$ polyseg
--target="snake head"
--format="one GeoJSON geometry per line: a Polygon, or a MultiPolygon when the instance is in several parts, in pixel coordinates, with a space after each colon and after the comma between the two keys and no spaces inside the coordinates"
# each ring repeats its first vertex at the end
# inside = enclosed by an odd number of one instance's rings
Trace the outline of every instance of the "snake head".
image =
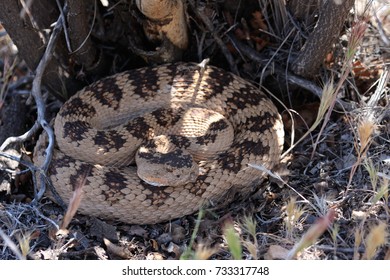
{"type": "Polygon", "coordinates": [[[188,183],[195,182],[199,173],[199,166],[193,159],[192,155],[182,148],[176,146],[170,141],[169,136],[158,136],[141,146],[138,150],[135,157],[137,168],[137,174],[140,179],[149,184],[155,186],[177,186],[184,185],[188,183]]]}

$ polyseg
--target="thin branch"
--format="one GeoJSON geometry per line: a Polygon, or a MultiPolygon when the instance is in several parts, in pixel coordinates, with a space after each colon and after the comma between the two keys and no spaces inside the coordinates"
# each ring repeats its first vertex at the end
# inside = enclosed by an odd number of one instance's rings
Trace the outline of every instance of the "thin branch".
{"type": "Polygon", "coordinates": [[[69,38],[68,31],[66,24],[64,9],[63,11],[61,4],[59,0],[56,0],[56,3],[61,15],[63,19],[62,22],[64,33],[66,43],[67,47],[69,53],[72,53],[72,50],[69,38]]]}
{"type": "MultiPolygon", "coordinates": [[[[45,151],[46,153],[46,157],[44,162],[40,169],[42,173],[40,175],[40,188],[33,201],[38,201],[42,197],[45,190],[45,183],[44,174],[47,170],[51,160],[54,146],[54,132],[48,123],[45,118],[45,110],[46,108],[44,100],[42,96],[41,88],[42,80],[46,67],[53,56],[55,46],[61,32],[63,25],[63,14],[61,14],[58,19],[48,42],[47,47],[36,69],[35,77],[33,81],[31,93],[37,105],[37,120],[31,129],[22,135],[15,137],[10,137],[4,141],[0,148],[2,152],[10,143],[22,142],[26,140],[36,133],[39,128],[42,127],[48,135],[48,145],[45,151]]],[[[66,5],[64,10],[67,11],[66,5]]]]}
{"type": "Polygon", "coordinates": [[[7,153],[0,152],[0,158],[2,157],[7,158],[11,160],[16,161],[25,166],[32,171],[36,171],[38,169],[33,164],[27,161],[22,160],[18,157],[7,153]]]}
{"type": "Polygon", "coordinates": [[[23,8],[21,11],[20,16],[21,18],[25,18],[26,13],[27,14],[30,20],[32,26],[37,32],[43,43],[46,43],[46,39],[43,33],[39,28],[38,24],[33,17],[30,9],[33,2],[34,1],[30,0],[26,3],[24,0],[21,0],[20,2],[23,8]]]}
{"type": "Polygon", "coordinates": [[[4,151],[7,146],[14,143],[19,143],[25,141],[33,136],[36,131],[40,128],[40,124],[37,122],[35,122],[32,128],[28,131],[22,135],[18,136],[13,136],[6,139],[0,147],[0,151],[4,151]]]}

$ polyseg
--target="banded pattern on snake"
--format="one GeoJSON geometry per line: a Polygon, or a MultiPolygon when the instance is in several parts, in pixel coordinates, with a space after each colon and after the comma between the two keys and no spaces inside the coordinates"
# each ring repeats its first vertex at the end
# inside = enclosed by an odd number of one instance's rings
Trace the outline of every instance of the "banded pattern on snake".
{"type": "MultiPolygon", "coordinates": [[[[247,81],[233,74],[212,66],[202,67],[193,63],[176,63],[127,71],[102,79],[84,88],[69,99],[62,107],[55,120],[56,147],[48,172],[55,189],[65,202],[69,200],[75,188],[82,186],[82,200],[79,211],[84,214],[136,224],[158,223],[190,214],[210,202],[218,204],[233,198],[232,194],[249,195],[262,179],[264,172],[248,167],[248,163],[261,165],[270,170],[279,163],[284,135],[282,121],[274,104],[262,91],[247,81]],[[195,160],[198,172],[185,183],[154,185],[138,177],[134,158],[140,146],[148,147],[157,138],[166,137],[180,143],[180,147],[192,147],[186,140],[198,143],[202,151],[197,154],[197,145],[188,152],[195,160]],[[191,131],[191,126],[202,127],[203,132],[197,134],[191,131]],[[197,120],[197,114],[207,116],[197,120]],[[210,117],[216,119],[204,125],[210,117]],[[187,112],[188,118],[182,118],[187,112]]],[[[175,159],[162,160],[162,172],[155,171],[143,172],[155,179],[170,171],[176,172],[179,168],[175,159]]],[[[43,133],[36,146],[34,159],[37,164],[43,163],[46,137],[43,133]]]]}

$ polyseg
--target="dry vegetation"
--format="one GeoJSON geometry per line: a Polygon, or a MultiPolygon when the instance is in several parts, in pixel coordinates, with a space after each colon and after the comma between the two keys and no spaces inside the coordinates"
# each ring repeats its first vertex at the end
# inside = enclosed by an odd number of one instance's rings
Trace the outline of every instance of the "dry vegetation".
{"type": "MultiPolygon", "coordinates": [[[[271,5],[262,4],[239,16],[235,12],[234,1],[226,0],[224,5],[217,5],[217,1],[207,1],[207,5],[188,0],[189,9],[190,47],[183,57],[188,60],[198,60],[211,56],[211,63],[238,72],[246,78],[259,83],[272,93],[281,110],[286,128],[287,139],[280,170],[271,174],[261,190],[248,201],[235,203],[224,209],[205,209],[196,214],[163,224],[143,226],[122,224],[79,215],[67,214],[59,207],[44,198],[38,203],[34,199],[34,182],[29,175],[31,170],[35,170],[29,159],[35,142],[34,137],[24,142],[21,158],[9,150],[0,154],[4,158],[18,158],[19,166],[1,165],[2,171],[0,186],[0,259],[178,259],[390,259],[389,225],[390,215],[389,191],[390,171],[390,6],[383,1],[356,1],[333,48],[326,57],[318,75],[294,83],[287,75],[287,67],[312,28],[314,22],[293,20],[280,0],[271,5]]],[[[4,113],[10,99],[26,104],[23,132],[33,125],[37,110],[30,98],[32,74],[18,56],[15,48],[3,28],[0,32],[0,97],[1,125],[13,118],[4,113]]],[[[61,102],[45,93],[48,115],[54,115],[61,102]]],[[[112,70],[129,66],[124,64],[112,70]]]]}

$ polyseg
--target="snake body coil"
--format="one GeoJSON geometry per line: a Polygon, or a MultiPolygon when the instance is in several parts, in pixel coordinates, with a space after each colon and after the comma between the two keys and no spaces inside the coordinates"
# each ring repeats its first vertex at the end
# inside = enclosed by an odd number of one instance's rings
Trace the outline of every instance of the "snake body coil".
{"type": "MultiPolygon", "coordinates": [[[[84,214],[136,224],[145,224],[156,223],[180,217],[197,211],[201,206],[210,202],[217,203],[231,199],[234,193],[249,195],[260,181],[264,173],[247,165],[258,164],[270,170],[279,162],[284,137],[282,121],[274,105],[264,93],[250,83],[235,75],[210,65],[204,68],[192,63],[179,63],[127,71],[100,80],[86,87],[68,100],[62,107],[55,120],[55,132],[57,145],[48,172],[51,180],[57,192],[65,201],[69,201],[75,188],[81,187],[82,199],[79,211],[84,214]],[[224,147],[214,154],[207,154],[208,146],[204,146],[206,157],[194,156],[200,172],[192,182],[171,186],[153,186],[140,179],[134,165],[134,156],[139,146],[147,139],[163,135],[176,135],[176,129],[183,130],[183,123],[191,130],[192,118],[185,122],[179,117],[190,108],[206,109],[227,119],[223,123],[218,120],[207,128],[203,138],[194,138],[199,145],[210,144],[224,147]],[[232,136],[229,142],[218,144],[229,136],[217,137],[218,132],[230,125],[232,136]]],[[[34,157],[37,164],[43,164],[46,136],[42,135],[37,144],[34,157]]],[[[175,160],[163,161],[163,167],[174,170],[179,169],[175,160]]],[[[185,137],[182,144],[186,148],[185,137]]]]}

